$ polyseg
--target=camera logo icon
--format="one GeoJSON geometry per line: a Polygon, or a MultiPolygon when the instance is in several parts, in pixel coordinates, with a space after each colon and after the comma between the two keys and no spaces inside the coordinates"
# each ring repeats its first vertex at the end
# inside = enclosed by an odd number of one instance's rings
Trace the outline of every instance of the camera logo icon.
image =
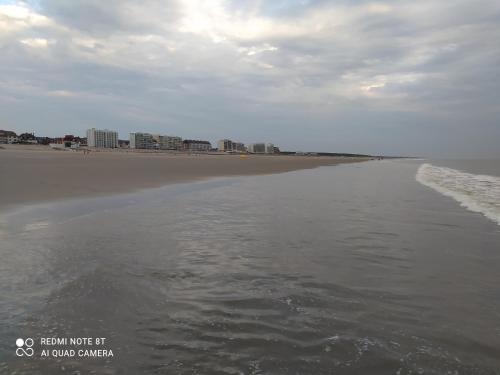
{"type": "Polygon", "coordinates": [[[23,338],[19,338],[16,340],[16,344],[17,348],[16,351],[16,355],[20,357],[25,356],[29,357],[33,356],[34,352],[33,348],[32,348],[34,344],[34,340],[31,338],[21,339],[23,338]]]}

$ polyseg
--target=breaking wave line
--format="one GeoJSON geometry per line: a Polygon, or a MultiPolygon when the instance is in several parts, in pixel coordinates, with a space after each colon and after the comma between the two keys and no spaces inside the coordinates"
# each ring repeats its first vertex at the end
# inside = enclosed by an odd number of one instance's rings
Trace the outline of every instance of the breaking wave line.
{"type": "Polygon", "coordinates": [[[500,177],[485,175],[477,175],[449,168],[436,166],[426,163],[420,166],[415,177],[418,182],[458,201],[460,205],[471,211],[481,213],[486,217],[500,225],[500,177]]]}

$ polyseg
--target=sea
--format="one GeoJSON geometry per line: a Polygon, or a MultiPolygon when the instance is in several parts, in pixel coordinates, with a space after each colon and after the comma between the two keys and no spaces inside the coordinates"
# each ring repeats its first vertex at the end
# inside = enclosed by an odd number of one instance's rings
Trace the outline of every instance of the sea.
{"type": "Polygon", "coordinates": [[[0,374],[267,374],[271,375],[290,374],[500,374],[500,160],[375,160],[271,175],[221,178],[105,197],[79,199],[20,207],[0,213],[0,374]]]}

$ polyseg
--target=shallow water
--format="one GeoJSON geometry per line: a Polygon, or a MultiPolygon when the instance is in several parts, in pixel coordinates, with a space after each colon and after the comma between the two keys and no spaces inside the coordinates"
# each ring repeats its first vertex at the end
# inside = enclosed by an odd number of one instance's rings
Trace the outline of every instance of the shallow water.
{"type": "Polygon", "coordinates": [[[28,207],[0,216],[0,374],[102,373],[107,374],[219,373],[238,374],[497,374],[500,368],[500,226],[479,213],[469,211],[454,200],[417,182],[415,176],[421,161],[384,161],[321,168],[277,175],[222,179],[172,186],[131,194],[28,207]],[[107,347],[115,352],[113,359],[40,358],[40,337],[107,337],[107,347]],[[31,358],[15,358],[15,340],[19,337],[34,337],[36,355],[31,358]]]}

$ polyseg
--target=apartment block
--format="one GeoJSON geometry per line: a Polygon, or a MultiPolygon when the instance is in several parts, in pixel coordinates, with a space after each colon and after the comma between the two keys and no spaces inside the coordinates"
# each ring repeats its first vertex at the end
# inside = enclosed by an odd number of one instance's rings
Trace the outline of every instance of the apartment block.
{"type": "Polygon", "coordinates": [[[182,150],[183,146],[183,142],[181,137],[173,136],[159,135],[157,139],[158,145],[159,145],[159,149],[164,150],[182,150]]]}
{"type": "Polygon", "coordinates": [[[101,130],[93,128],[92,129],[88,129],[86,133],[87,137],[87,144],[89,147],[104,148],[118,148],[118,134],[116,131],[106,130],[108,129],[101,130]]]}
{"type": "Polygon", "coordinates": [[[258,154],[270,154],[274,153],[274,145],[270,143],[267,144],[263,143],[256,143],[248,145],[247,150],[248,148],[248,152],[258,154]]]}
{"type": "Polygon", "coordinates": [[[0,143],[7,144],[17,143],[19,139],[18,138],[17,134],[15,132],[6,130],[0,130],[0,143]]]}
{"type": "Polygon", "coordinates": [[[183,143],[183,149],[187,151],[202,152],[206,152],[211,150],[211,144],[209,141],[195,140],[184,140],[183,143]]]}
{"type": "Polygon", "coordinates": [[[241,152],[245,152],[246,150],[245,145],[242,143],[238,142],[234,142],[228,139],[218,140],[218,150],[224,152],[235,152],[233,151],[241,152]]]}
{"type": "Polygon", "coordinates": [[[154,149],[153,135],[148,133],[130,133],[130,138],[129,147],[132,149],[154,149]]]}
{"type": "Polygon", "coordinates": [[[266,154],[273,154],[274,152],[274,145],[275,144],[270,143],[266,144],[265,151],[266,154]]]}
{"type": "Polygon", "coordinates": [[[224,140],[219,140],[217,145],[218,151],[226,152],[229,151],[233,151],[233,143],[231,140],[227,139],[222,139],[224,140]]]}

